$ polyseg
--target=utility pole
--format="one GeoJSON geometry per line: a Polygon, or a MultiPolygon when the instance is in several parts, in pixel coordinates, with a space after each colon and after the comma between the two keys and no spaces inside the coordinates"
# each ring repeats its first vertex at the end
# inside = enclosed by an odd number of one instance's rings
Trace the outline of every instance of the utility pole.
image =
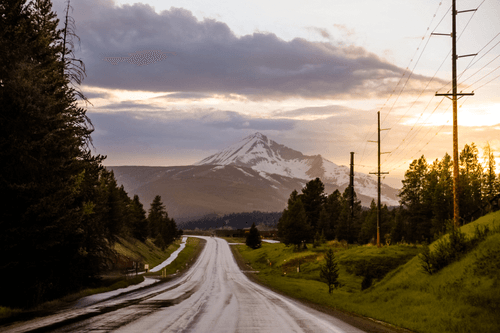
{"type": "Polygon", "coordinates": [[[354,218],[354,152],[351,152],[350,165],[350,173],[349,192],[350,214],[349,219],[348,217],[347,231],[348,235],[347,244],[352,240],[351,233],[351,226],[353,222],[354,218]]]}
{"type": "Polygon", "coordinates": [[[353,221],[354,215],[354,155],[355,153],[354,152],[350,152],[351,155],[350,160],[350,199],[351,217],[351,221],[353,221]]]}
{"type": "Polygon", "coordinates": [[[380,126],[380,111],[377,112],[378,118],[378,140],[376,141],[368,141],[370,142],[374,142],[378,143],[378,170],[376,173],[372,172],[369,173],[372,174],[377,174],[378,176],[378,191],[377,214],[377,247],[380,247],[380,234],[381,206],[381,174],[388,174],[388,172],[381,172],[381,157],[380,159],[381,154],[387,154],[388,152],[381,153],[381,145],[380,132],[383,130],[389,130],[389,128],[385,129],[381,129],[380,126]]]}
{"type": "Polygon", "coordinates": [[[456,63],[458,58],[478,55],[476,54],[470,54],[461,56],[457,56],[456,43],[456,17],[458,13],[477,11],[477,9],[461,11],[456,11],[456,0],[452,0],[452,34],[432,33],[432,35],[437,35],[452,36],[452,93],[436,93],[435,96],[444,96],[452,100],[453,108],[453,185],[454,219],[454,227],[458,229],[460,220],[459,213],[459,170],[458,161],[459,157],[458,150],[458,131],[457,108],[457,103],[458,97],[475,95],[472,93],[457,93],[457,67],[456,63]]]}

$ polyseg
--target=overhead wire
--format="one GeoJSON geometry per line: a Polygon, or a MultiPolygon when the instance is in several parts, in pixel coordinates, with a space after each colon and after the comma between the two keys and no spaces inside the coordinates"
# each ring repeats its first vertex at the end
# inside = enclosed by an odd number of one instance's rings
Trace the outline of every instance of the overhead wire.
{"type": "MultiPolygon", "coordinates": [[[[405,137],[400,143],[385,160],[384,163],[390,162],[389,165],[394,166],[394,162],[410,145],[415,139],[428,121],[439,107],[444,99],[441,99],[437,105],[431,113],[420,126],[416,130],[415,128],[432,101],[432,97],[426,107],[405,137]],[[393,155],[394,151],[397,151],[405,142],[406,144],[403,149],[399,151],[396,155],[393,155]],[[392,154],[392,159],[389,159],[392,154]]],[[[460,77],[483,58],[487,54],[493,50],[500,42],[497,43],[485,53],[481,54],[481,52],[497,38],[500,34],[499,32],[486,44],[485,44],[471,60],[465,69],[461,72],[460,77]],[[480,53],[481,55],[477,60],[476,58],[480,53]]],[[[393,110],[394,106],[405,88],[413,73],[419,60],[429,41],[429,39],[423,49],[415,65],[411,71],[391,108],[383,120],[387,118],[389,114],[393,110]]],[[[404,118],[421,96],[435,77],[443,65],[446,60],[445,59],[429,82],[409,108],[398,120],[396,123],[397,124],[404,118]]],[[[419,153],[434,139],[449,122],[449,120],[444,124],[443,124],[433,136],[418,150],[416,152],[419,153]]],[[[408,66],[391,94],[382,107],[382,109],[386,106],[400,84],[408,70],[409,66],[408,66]]],[[[430,126],[428,132],[422,136],[417,144],[411,147],[417,148],[434,128],[430,126]]],[[[473,86],[500,68],[499,66],[467,87],[473,86]]],[[[460,39],[476,13],[475,11],[462,30],[461,34],[458,36],[458,40],[460,39]]],[[[467,78],[464,82],[471,78],[499,57],[498,55],[497,57],[484,66],[472,75],[467,78]]],[[[476,90],[499,78],[500,78],[500,74],[492,79],[475,89],[476,90]]],[[[448,13],[450,9],[448,10],[437,26],[441,23],[444,18],[448,13]]],[[[477,10],[486,0],[483,0],[476,9],[477,10]]],[[[451,105],[442,113],[444,114],[448,111],[451,105]]],[[[367,142],[363,151],[363,157],[366,149],[367,142]]],[[[399,167],[399,166],[391,168],[391,171],[399,167]]],[[[450,54],[451,50],[446,57],[447,59],[450,54]]],[[[439,90],[450,84],[448,83],[439,90]]],[[[364,138],[368,137],[369,132],[364,138]]],[[[402,163],[406,163],[407,159],[402,163]]],[[[465,101],[460,106],[461,108],[465,101]]],[[[420,48],[421,42],[418,49],[420,48]]],[[[412,59],[410,63],[414,60],[412,59]]],[[[388,135],[386,134],[384,138],[388,135]]]]}
{"type": "MultiPolygon", "coordinates": [[[[412,132],[417,124],[420,120],[425,111],[430,104],[430,102],[421,114],[408,133],[398,146],[387,156],[383,163],[394,160],[397,157],[405,150],[409,147],[410,144],[418,134],[424,125],[427,121],[432,115],[436,111],[437,106],[431,114],[426,120],[420,127],[417,131],[412,132]],[[408,142],[403,149],[396,155],[392,155],[396,151],[402,146],[404,142],[408,142]],[[389,159],[391,155],[394,156],[392,160],[389,159]],[[408,140],[412,134],[413,133],[413,137],[409,140],[408,140]]],[[[400,122],[401,120],[409,111],[418,100],[427,87],[437,74],[437,72],[433,77],[428,83],[424,89],[417,98],[411,105],[407,111],[399,118],[396,124],[400,122]]],[[[475,14],[477,10],[486,0],[483,0],[480,5],[476,7],[476,11],[471,16],[459,35],[458,40],[462,36],[475,14]]],[[[497,35],[481,49],[481,51],[488,46],[490,42],[499,35],[497,35]]],[[[423,137],[416,145],[412,147],[418,146],[423,139],[423,137]]],[[[444,63],[444,61],[438,69],[438,72],[444,63]]],[[[451,49],[446,57],[447,58],[451,52],[451,49]]],[[[438,106],[440,105],[443,99],[439,102],[438,106]]],[[[430,132],[429,130],[428,132],[424,137],[430,132]]],[[[471,61],[468,67],[470,67],[471,61]]],[[[383,137],[385,138],[388,134],[383,137]]],[[[466,71],[464,70],[462,74],[466,71]]],[[[448,82],[445,86],[449,84],[448,82]]],[[[447,16],[448,10],[446,14],[447,16]]]]}
{"type": "MultiPolygon", "coordinates": [[[[404,85],[403,86],[394,102],[389,111],[385,116],[382,121],[382,124],[392,111],[394,107],[394,106],[398,100],[410,79],[424,52],[430,40],[430,38],[432,34],[437,28],[441,23],[451,9],[451,6],[450,6],[432,32],[430,33],[426,43],[419,56],[413,68],[407,78],[404,85]]],[[[438,8],[431,21],[427,30],[428,31],[430,26],[432,23],[442,2],[440,2],[438,8]]],[[[425,33],[424,36],[417,50],[418,51],[422,42],[425,37],[425,33]]],[[[413,60],[413,57],[410,61],[410,64],[413,60]]],[[[384,105],[381,109],[386,105],[384,103],[384,105]]],[[[408,69],[409,65],[407,68],[408,69]]]]}
{"type": "MultiPolygon", "coordinates": [[[[383,109],[388,102],[396,91],[397,88],[400,84],[404,78],[413,60],[418,53],[423,42],[436,16],[443,2],[439,2],[438,6],[426,30],[426,32],[422,38],[414,54],[409,63],[392,92],[382,106],[381,109],[383,109]]],[[[398,99],[412,74],[422,55],[426,48],[430,38],[429,38],[423,49],[413,68],[408,76],[408,77],[396,100],[398,99]]],[[[371,126],[370,131],[366,134],[363,140],[364,142],[364,146],[360,161],[364,161],[363,160],[368,142],[367,140],[369,135],[374,133],[369,133],[371,132],[371,126]]],[[[451,5],[450,7],[443,16],[440,21],[436,26],[436,27],[440,25],[443,20],[451,9],[451,5]]],[[[395,104],[394,102],[388,114],[384,118],[382,122],[386,119],[388,115],[392,110],[395,104]]]]}

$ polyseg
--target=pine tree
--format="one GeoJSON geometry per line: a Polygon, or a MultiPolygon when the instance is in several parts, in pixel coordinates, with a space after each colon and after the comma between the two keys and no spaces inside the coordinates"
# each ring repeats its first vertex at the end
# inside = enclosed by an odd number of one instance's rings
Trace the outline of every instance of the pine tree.
{"type": "Polygon", "coordinates": [[[432,196],[431,204],[432,208],[432,227],[431,234],[445,233],[447,221],[453,217],[453,188],[452,167],[452,163],[450,155],[446,154],[440,162],[435,161],[432,167],[438,178],[432,196]]]}
{"type": "Polygon", "coordinates": [[[131,212],[131,230],[133,237],[143,242],[147,239],[148,233],[148,223],[146,217],[146,213],[143,207],[143,205],[140,201],[138,195],[134,195],[130,208],[131,212]]]}
{"type": "Polygon", "coordinates": [[[70,79],[64,73],[65,63],[61,61],[63,49],[60,33],[57,29],[58,21],[49,0],[39,0],[28,3],[21,1],[4,1],[0,7],[0,102],[2,109],[0,116],[0,190],[4,197],[0,220],[0,251],[7,258],[0,267],[0,273],[5,278],[4,285],[19,292],[13,294],[5,292],[0,302],[12,306],[34,305],[78,288],[97,274],[104,263],[103,254],[109,249],[103,235],[95,231],[93,222],[99,220],[95,215],[95,206],[88,198],[95,185],[87,183],[94,181],[103,157],[92,157],[88,148],[92,130],[84,109],[77,106],[74,90],[69,87],[70,79]]]}
{"type": "Polygon", "coordinates": [[[258,230],[255,226],[255,223],[252,223],[252,225],[246,238],[246,245],[253,249],[256,249],[261,247],[261,240],[260,235],[258,230]]]}
{"type": "Polygon", "coordinates": [[[340,191],[336,190],[327,197],[320,214],[318,226],[318,231],[324,232],[325,237],[327,240],[331,240],[335,239],[335,230],[339,220],[340,213],[342,208],[341,200],[341,196],[340,191]]]}
{"type": "Polygon", "coordinates": [[[483,158],[485,167],[483,177],[483,188],[484,186],[483,195],[484,201],[488,201],[494,198],[498,193],[499,188],[498,187],[498,178],[496,174],[496,164],[495,160],[494,153],[489,143],[487,143],[484,148],[484,153],[483,158]]]}
{"type": "Polygon", "coordinates": [[[426,178],[428,174],[428,166],[424,156],[422,156],[417,160],[413,161],[406,172],[402,182],[403,186],[400,192],[400,202],[408,211],[408,233],[409,241],[422,240],[422,238],[427,229],[430,229],[430,218],[429,214],[431,207],[425,204],[426,188],[426,178]]]}
{"type": "Polygon", "coordinates": [[[481,164],[479,163],[478,150],[474,143],[470,145],[466,144],[460,155],[459,168],[460,166],[459,191],[460,215],[466,222],[470,222],[473,213],[479,209],[482,205],[482,175],[483,173],[481,164]]]}
{"type": "Polygon", "coordinates": [[[318,231],[317,228],[319,221],[321,211],[326,200],[326,196],[324,192],[324,185],[318,177],[313,180],[309,181],[303,189],[300,198],[304,206],[304,208],[313,232],[318,231]]]}
{"type": "Polygon", "coordinates": [[[148,216],[148,223],[149,233],[150,237],[154,239],[155,244],[163,249],[169,246],[180,234],[177,228],[176,224],[174,220],[169,218],[165,207],[161,201],[161,196],[157,195],[154,199],[151,205],[148,216]]]}
{"type": "Polygon", "coordinates": [[[374,239],[376,240],[377,230],[377,206],[374,200],[372,200],[369,211],[367,212],[365,217],[363,221],[359,237],[360,244],[365,244],[369,242],[374,239]]]}
{"type": "Polygon", "coordinates": [[[320,267],[320,278],[326,281],[329,290],[329,294],[332,294],[333,288],[337,288],[341,285],[338,281],[339,273],[338,274],[339,269],[332,249],[329,249],[325,254],[325,264],[320,267]]]}
{"type": "Polygon", "coordinates": [[[341,198],[341,209],[339,217],[339,221],[336,227],[336,236],[338,240],[344,240],[351,244],[355,242],[360,232],[361,226],[361,202],[357,199],[357,195],[355,191],[353,191],[354,201],[353,214],[351,214],[351,194],[350,189],[348,186],[344,191],[341,198]]]}
{"type": "Polygon", "coordinates": [[[311,227],[308,221],[307,215],[301,200],[297,195],[297,191],[293,191],[288,202],[288,206],[284,211],[278,223],[278,235],[283,243],[288,246],[293,244],[297,250],[302,244],[305,249],[306,245],[306,241],[311,238],[311,227]]]}

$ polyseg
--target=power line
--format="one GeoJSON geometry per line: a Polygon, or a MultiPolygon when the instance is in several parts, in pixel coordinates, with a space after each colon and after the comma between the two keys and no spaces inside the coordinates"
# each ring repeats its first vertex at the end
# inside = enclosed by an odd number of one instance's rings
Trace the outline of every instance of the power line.
{"type": "MultiPolygon", "coordinates": [[[[441,23],[451,9],[451,5],[450,7],[443,16],[440,21],[436,26],[427,39],[427,41],[418,58],[413,68],[407,78],[404,84],[390,109],[382,121],[383,123],[385,120],[393,110],[394,106],[398,100],[410,79],[423,54],[430,40],[430,37],[437,28],[441,23]]],[[[440,2],[438,8],[435,13],[431,22],[427,28],[427,32],[432,23],[440,6],[441,6],[442,2],[440,2]]],[[[423,40],[425,39],[425,33],[414,55],[414,57],[417,53],[423,40]]],[[[406,72],[406,70],[398,83],[397,87],[403,78],[406,72]]],[[[392,95],[388,99],[384,104],[381,109],[385,108],[385,105],[392,95]]],[[[413,59],[412,57],[409,64],[406,69],[408,69],[413,59]]],[[[394,88],[393,92],[396,90],[394,88]]]]}
{"type": "MultiPolygon", "coordinates": [[[[398,82],[393,90],[389,96],[380,109],[382,110],[391,98],[406,74],[410,66],[418,52],[422,44],[425,39],[427,32],[432,24],[443,2],[439,2],[438,6],[419,44],[414,54],[405,70],[401,76],[398,82]]],[[[372,125],[369,131],[365,136],[363,140],[358,146],[357,148],[364,143],[363,151],[361,155],[360,162],[362,162],[365,155],[366,148],[368,143],[367,139],[370,134],[373,135],[371,132],[372,125]]],[[[417,65],[430,39],[430,35],[418,59],[405,84],[405,86],[411,76],[417,65]]],[[[439,26],[450,10],[452,6],[450,6],[439,22],[436,26],[433,31],[439,26]]],[[[393,105],[389,111],[389,113],[385,116],[383,122],[387,118],[388,114],[392,111],[395,103],[393,105]]],[[[404,86],[400,92],[396,100],[398,99],[404,89],[404,86]]]]}

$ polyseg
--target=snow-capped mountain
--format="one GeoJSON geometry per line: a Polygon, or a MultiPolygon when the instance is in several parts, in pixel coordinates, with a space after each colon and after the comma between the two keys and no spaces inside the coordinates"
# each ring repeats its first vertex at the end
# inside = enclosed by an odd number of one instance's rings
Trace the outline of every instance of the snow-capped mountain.
{"type": "MultiPolygon", "coordinates": [[[[279,212],[286,208],[288,198],[293,190],[300,191],[312,179],[319,177],[325,185],[325,193],[329,194],[336,190],[344,191],[349,181],[349,169],[344,166],[339,166],[325,159],[321,155],[308,156],[270,140],[260,133],[256,133],[193,165],[187,166],[154,167],[140,166],[123,166],[107,167],[113,170],[118,183],[124,186],[129,195],[137,194],[147,208],[156,195],[160,195],[169,215],[178,221],[187,220],[209,214],[223,215],[233,213],[258,211],[265,212],[279,212]]],[[[355,173],[355,190],[362,205],[367,206],[377,197],[377,183],[375,179],[365,174],[355,173]]],[[[391,205],[398,205],[398,190],[382,185],[382,202],[391,205]]]]}
{"type": "MultiPolygon", "coordinates": [[[[230,165],[248,167],[258,172],[263,176],[272,174],[301,179],[306,182],[317,177],[325,183],[332,184],[344,189],[349,183],[349,168],[345,166],[340,166],[324,158],[320,155],[308,156],[278,143],[257,132],[226,148],[221,151],[202,160],[194,165],[230,165]]],[[[354,183],[356,193],[373,198],[377,197],[377,181],[369,175],[355,172],[354,183]]],[[[382,193],[382,202],[391,205],[398,205],[397,190],[383,184],[382,193]]]]}

